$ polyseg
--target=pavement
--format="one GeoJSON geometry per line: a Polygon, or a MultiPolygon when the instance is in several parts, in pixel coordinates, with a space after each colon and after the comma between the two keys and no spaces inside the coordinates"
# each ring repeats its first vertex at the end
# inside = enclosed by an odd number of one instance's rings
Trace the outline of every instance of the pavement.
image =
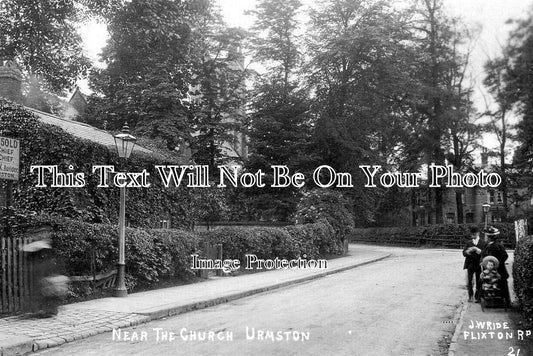
{"type": "Polygon", "coordinates": [[[533,355],[533,330],[523,326],[518,310],[516,297],[513,290],[512,269],[513,254],[509,253],[510,258],[506,264],[510,274],[509,283],[512,304],[511,308],[487,308],[483,311],[480,304],[467,301],[467,294],[466,290],[460,307],[456,329],[451,341],[448,356],[498,355],[521,356],[533,355]]]}
{"type": "Polygon", "coordinates": [[[350,245],[348,256],[329,260],[327,269],[307,269],[273,270],[265,272],[235,276],[211,278],[204,282],[131,294],[124,298],[109,297],[61,306],[58,315],[50,318],[42,319],[29,318],[23,314],[0,319],[0,356],[23,355],[31,352],[61,345],[65,343],[118,329],[137,325],[158,319],[220,304],[252,295],[323,277],[387,258],[391,254],[374,250],[358,245],[350,245]]]}

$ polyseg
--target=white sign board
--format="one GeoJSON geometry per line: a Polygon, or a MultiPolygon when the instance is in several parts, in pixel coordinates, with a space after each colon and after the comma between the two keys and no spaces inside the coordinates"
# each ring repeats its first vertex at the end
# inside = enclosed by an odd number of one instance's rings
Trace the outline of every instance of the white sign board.
{"type": "Polygon", "coordinates": [[[19,140],[5,137],[0,137],[0,179],[15,180],[19,180],[19,155],[20,147],[19,140]]]}
{"type": "Polygon", "coordinates": [[[527,220],[525,219],[515,220],[515,230],[516,240],[518,243],[519,239],[520,239],[526,236],[528,231],[527,220]]]}

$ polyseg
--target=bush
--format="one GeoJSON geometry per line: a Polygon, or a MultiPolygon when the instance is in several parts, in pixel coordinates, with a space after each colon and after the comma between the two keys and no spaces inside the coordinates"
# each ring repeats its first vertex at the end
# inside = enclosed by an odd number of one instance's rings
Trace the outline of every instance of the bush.
{"type": "Polygon", "coordinates": [[[312,258],[337,253],[342,253],[342,246],[336,238],[333,229],[325,220],[317,223],[289,226],[281,228],[263,227],[246,228],[234,227],[227,227],[201,232],[200,237],[204,243],[217,244],[223,244],[223,259],[238,259],[244,262],[246,254],[255,254],[258,258],[265,259],[283,258],[290,259],[301,257],[312,258]]]}
{"type": "Polygon", "coordinates": [[[514,290],[519,302],[521,312],[529,326],[533,326],[533,236],[526,236],[517,243],[514,256],[513,269],[514,290]]]}
{"type": "MultiPolygon", "coordinates": [[[[266,227],[256,228],[225,227],[218,229],[200,232],[200,238],[203,243],[216,244],[222,244],[223,248],[223,259],[238,259],[244,262],[246,254],[254,254],[261,258],[270,258],[273,256],[274,242],[287,240],[290,238],[286,232],[284,237],[279,234],[284,234],[283,230],[276,228],[270,228],[266,227]]],[[[285,256],[277,256],[281,258],[285,256]]]]}
{"type": "Polygon", "coordinates": [[[327,221],[321,221],[317,223],[289,226],[285,228],[290,234],[293,241],[298,247],[302,255],[304,254],[311,258],[332,254],[343,254],[343,246],[337,238],[335,232],[331,226],[327,221]]]}
{"type": "Polygon", "coordinates": [[[191,255],[200,252],[199,239],[195,233],[189,231],[170,229],[154,229],[148,230],[150,234],[161,247],[163,254],[164,263],[168,268],[164,277],[169,278],[177,278],[181,280],[187,280],[193,277],[195,272],[191,269],[192,263],[192,259],[191,255]]]}
{"type": "MultiPolygon", "coordinates": [[[[308,192],[304,193],[302,198],[298,204],[294,219],[297,224],[315,223],[324,220],[333,228],[333,237],[336,241],[332,244],[343,246],[345,240],[347,240],[352,233],[355,226],[354,215],[350,212],[351,206],[350,202],[339,192],[330,190],[319,189],[315,189],[308,192]]],[[[325,243],[329,245],[332,243],[325,243]]]]}

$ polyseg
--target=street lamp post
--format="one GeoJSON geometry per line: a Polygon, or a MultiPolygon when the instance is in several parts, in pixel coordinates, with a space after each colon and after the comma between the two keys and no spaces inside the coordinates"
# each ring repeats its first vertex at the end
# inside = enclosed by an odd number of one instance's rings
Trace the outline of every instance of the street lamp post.
{"type": "Polygon", "coordinates": [[[488,213],[490,208],[490,204],[486,204],[488,203],[482,205],[485,219],[485,229],[487,228],[488,222],[488,213]]]}
{"type": "MultiPolygon", "coordinates": [[[[127,291],[125,283],[125,214],[126,194],[126,190],[123,185],[120,189],[120,199],[119,222],[119,237],[118,246],[119,250],[118,259],[118,272],[114,295],[117,297],[127,297],[127,291]]],[[[119,157],[124,159],[125,164],[132,152],[136,142],[136,138],[130,134],[128,126],[126,122],[122,129],[122,132],[114,136],[115,144],[119,157]]]]}

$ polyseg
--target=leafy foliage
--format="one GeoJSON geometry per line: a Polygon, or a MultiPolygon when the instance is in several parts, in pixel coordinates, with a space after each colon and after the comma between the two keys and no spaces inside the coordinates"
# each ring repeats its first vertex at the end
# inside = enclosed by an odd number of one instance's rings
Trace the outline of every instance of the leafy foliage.
{"type": "Polygon", "coordinates": [[[310,103],[307,91],[302,89],[294,79],[295,73],[301,61],[301,54],[298,48],[297,25],[295,18],[302,3],[296,0],[289,1],[260,1],[252,13],[256,17],[254,29],[258,34],[252,39],[252,48],[256,59],[269,68],[257,83],[255,88],[251,108],[249,133],[250,141],[250,154],[244,168],[254,172],[260,170],[265,173],[265,188],[249,189],[244,192],[249,209],[260,213],[259,219],[279,220],[286,221],[293,212],[300,193],[296,187],[272,188],[273,178],[272,165],[286,165],[291,172],[309,173],[315,157],[312,154],[310,142],[312,126],[309,111],[310,103]]]}
{"type": "Polygon", "coordinates": [[[352,204],[340,192],[332,190],[315,189],[305,193],[299,203],[294,218],[296,224],[302,224],[318,222],[324,219],[333,228],[334,234],[331,238],[333,242],[342,248],[344,243],[349,237],[356,224],[354,216],[351,212],[352,204]]]}
{"type": "Polygon", "coordinates": [[[522,313],[529,326],[533,325],[533,242],[533,236],[527,236],[518,241],[515,251],[512,274],[513,272],[514,289],[519,302],[522,313]]]}
{"type": "MultiPolygon", "coordinates": [[[[127,271],[130,289],[154,286],[163,279],[188,279],[192,277],[190,254],[198,252],[198,239],[193,233],[174,229],[170,230],[126,228],[126,240],[127,271]]],[[[76,276],[97,274],[115,268],[117,257],[118,230],[116,225],[106,224],[93,224],[52,215],[41,215],[39,216],[27,216],[26,221],[13,231],[18,234],[22,233],[32,226],[50,225],[52,229],[51,237],[53,246],[59,258],[65,262],[67,275],[76,276]]]]}
{"type": "MultiPolygon", "coordinates": [[[[126,120],[140,135],[164,138],[170,150],[178,146],[183,138],[187,138],[190,133],[187,124],[187,109],[183,102],[186,98],[190,74],[185,65],[191,39],[191,30],[187,21],[190,15],[188,3],[168,0],[147,1],[143,0],[137,0],[126,3],[112,14],[108,20],[109,40],[102,52],[102,59],[107,65],[105,69],[93,69],[90,78],[91,87],[103,98],[94,97],[88,104],[99,104],[98,110],[92,109],[92,113],[100,113],[100,122],[108,121],[109,128],[120,129],[126,120]]],[[[200,6],[203,1],[196,1],[195,4],[200,6]]]]}
{"type": "Polygon", "coordinates": [[[244,104],[246,99],[245,80],[250,76],[245,66],[245,58],[242,52],[242,42],[246,34],[242,29],[228,28],[221,20],[222,14],[213,7],[202,16],[198,20],[193,29],[194,42],[192,47],[190,63],[192,75],[191,89],[189,93],[192,99],[189,107],[192,117],[191,125],[196,134],[191,138],[191,147],[194,153],[193,157],[196,163],[209,165],[211,169],[215,169],[217,165],[226,163],[230,159],[245,160],[241,155],[239,136],[245,122],[244,104]],[[237,153],[237,157],[233,157],[233,153],[237,153]],[[234,152],[228,153],[228,148],[234,152]]]}
{"type": "MultiPolygon", "coordinates": [[[[92,173],[92,165],[114,165],[119,172],[123,166],[115,152],[105,147],[89,141],[76,138],[55,126],[43,124],[30,111],[2,99],[0,103],[0,135],[19,139],[21,148],[20,159],[20,179],[14,186],[14,206],[42,213],[53,213],[90,222],[116,222],[118,217],[119,193],[117,188],[98,188],[98,177],[92,173]],[[85,187],[77,188],[37,187],[37,174],[30,172],[30,165],[57,165],[60,172],[85,172],[86,182],[85,187]],[[69,171],[71,164],[74,169],[69,171]]],[[[126,218],[132,226],[145,226],[158,227],[161,219],[170,220],[173,226],[192,227],[195,221],[203,221],[212,218],[224,209],[224,196],[219,194],[198,189],[172,188],[165,188],[157,177],[155,165],[169,163],[161,158],[134,154],[127,162],[129,172],[141,172],[145,168],[152,178],[150,189],[128,189],[126,218]],[[193,202],[198,205],[198,210],[191,209],[193,202]]],[[[51,177],[47,173],[47,185],[51,184],[51,177]]]]}
{"type": "Polygon", "coordinates": [[[226,227],[199,233],[201,240],[213,244],[223,244],[223,258],[245,260],[245,254],[255,254],[259,258],[267,259],[282,258],[290,259],[299,257],[306,258],[314,258],[333,253],[339,253],[340,251],[334,237],[334,233],[330,225],[326,221],[310,224],[289,226],[284,228],[268,228],[264,227],[244,228],[234,228],[226,227]]]}
{"type": "Polygon", "coordinates": [[[84,56],[81,44],[81,38],[76,30],[76,22],[80,20],[80,14],[77,8],[78,2],[71,0],[64,1],[50,0],[5,0],[0,3],[0,58],[15,60],[25,71],[28,76],[37,76],[43,79],[48,89],[55,93],[59,93],[66,88],[72,87],[79,75],[83,74],[90,68],[90,61],[84,56]]]}

